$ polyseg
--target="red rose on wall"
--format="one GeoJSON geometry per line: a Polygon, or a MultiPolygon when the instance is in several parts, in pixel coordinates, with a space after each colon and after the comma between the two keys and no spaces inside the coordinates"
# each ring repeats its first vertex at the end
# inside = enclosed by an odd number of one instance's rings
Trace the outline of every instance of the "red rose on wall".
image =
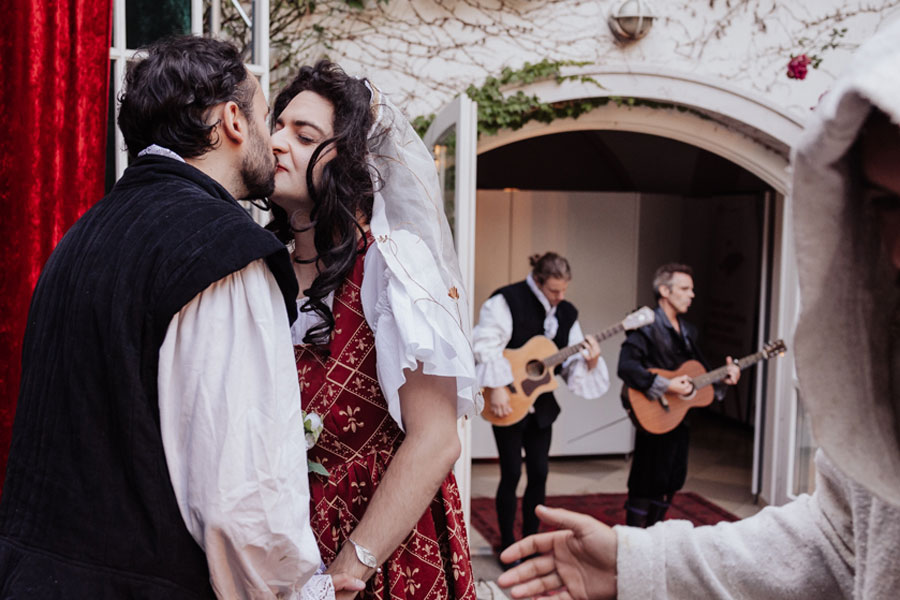
{"type": "Polygon", "coordinates": [[[806,77],[811,60],[805,53],[798,56],[792,57],[788,64],[787,71],[787,77],[794,79],[802,80],[806,77]]]}

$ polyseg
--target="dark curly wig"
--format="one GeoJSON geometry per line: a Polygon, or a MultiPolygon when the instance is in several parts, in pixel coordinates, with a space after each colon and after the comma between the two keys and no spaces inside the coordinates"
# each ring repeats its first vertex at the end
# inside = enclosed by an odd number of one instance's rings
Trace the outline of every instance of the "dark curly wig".
{"type": "MultiPolygon", "coordinates": [[[[313,66],[303,66],[292,82],[278,94],[273,107],[273,118],[277,118],[294,97],[304,91],[312,91],[330,101],[334,109],[333,137],[322,142],[313,153],[307,169],[306,180],[313,206],[310,216],[311,227],[315,227],[314,242],[317,256],[310,260],[317,263],[319,271],[311,286],[303,292],[308,299],[300,309],[304,312],[316,312],[324,321],[307,331],[304,343],[323,346],[329,342],[335,318],[323,299],[342,283],[353,266],[359,250],[359,235],[365,239],[360,220],[367,224],[372,214],[373,192],[373,176],[367,163],[367,136],[373,120],[370,104],[371,94],[364,81],[347,75],[338,65],[323,59],[313,66]],[[318,185],[313,182],[314,169],[323,152],[333,145],[336,151],[334,157],[324,165],[318,185]]],[[[285,210],[272,204],[273,219],[266,227],[286,243],[293,239],[295,231],[285,210]]]]}
{"type": "Polygon", "coordinates": [[[139,152],[152,144],[157,144],[171,150],[184,158],[198,157],[215,148],[219,140],[211,135],[216,125],[206,123],[210,108],[227,101],[234,101],[249,119],[252,114],[252,105],[255,88],[242,61],[240,53],[233,44],[213,39],[189,36],[165,38],[144,48],[147,56],[131,64],[125,79],[125,89],[119,97],[120,107],[118,123],[123,134],[130,158],[134,159],[139,152]]]}

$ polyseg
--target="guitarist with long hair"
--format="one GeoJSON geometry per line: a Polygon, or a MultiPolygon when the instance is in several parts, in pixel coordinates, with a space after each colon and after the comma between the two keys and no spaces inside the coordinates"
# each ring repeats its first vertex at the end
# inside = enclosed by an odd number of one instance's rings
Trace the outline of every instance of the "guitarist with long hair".
{"type": "MultiPolygon", "coordinates": [[[[652,283],[658,304],[654,322],[630,333],[621,347],[618,365],[618,375],[628,387],[641,391],[650,399],[660,399],[667,391],[687,396],[693,389],[690,377],[684,374],[670,379],[647,370],[654,367],[673,371],[687,360],[697,360],[708,370],[708,366],[697,344],[697,329],[682,318],[689,308],[694,297],[691,266],[670,262],[658,268],[652,283]]],[[[671,431],[661,434],[648,433],[638,428],[628,484],[628,498],[626,502],[626,523],[631,526],[648,527],[663,519],[674,495],[683,485],[686,480],[689,437],[689,425],[684,421],[671,431]]],[[[741,371],[728,356],[727,363],[728,376],[719,384],[715,384],[717,400],[725,396],[725,385],[735,385],[739,379],[741,371]]],[[[623,399],[627,397],[623,386],[623,399]]]]}
{"type": "MultiPolygon", "coordinates": [[[[553,252],[530,257],[532,270],[525,280],[500,288],[482,305],[478,324],[473,331],[473,344],[479,383],[490,391],[490,412],[497,417],[505,417],[512,411],[506,386],[513,382],[513,374],[502,350],[520,347],[536,335],[544,335],[561,348],[585,341],[588,346],[561,365],[560,373],[574,393],[588,399],[600,398],[609,388],[608,370],[594,336],[585,337],[577,319],[577,309],[564,298],[572,276],[568,260],[553,252]]],[[[498,450],[501,473],[496,499],[496,506],[503,549],[515,542],[514,523],[517,507],[516,490],[521,474],[523,448],[528,481],[523,500],[523,537],[537,532],[539,523],[534,511],[536,506],[544,501],[552,425],[561,411],[551,391],[538,396],[531,411],[521,420],[511,425],[492,427],[498,450]]]]}

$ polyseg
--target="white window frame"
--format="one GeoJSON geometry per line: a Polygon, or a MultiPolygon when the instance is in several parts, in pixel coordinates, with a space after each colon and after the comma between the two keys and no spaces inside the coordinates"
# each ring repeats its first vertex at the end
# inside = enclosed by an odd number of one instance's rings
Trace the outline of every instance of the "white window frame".
{"type": "MultiPolygon", "coordinates": [[[[259,78],[262,89],[268,101],[270,80],[269,69],[270,56],[269,41],[269,0],[253,0],[253,34],[255,63],[247,63],[248,70],[259,78]]],[[[113,0],[113,9],[114,35],[110,52],[114,103],[123,87],[127,63],[134,55],[136,50],[127,48],[126,41],[126,0],[113,0]]],[[[203,21],[203,0],[191,0],[191,34],[216,37],[220,34],[221,12],[221,3],[228,0],[211,0],[211,26],[209,31],[205,29],[203,21]]],[[[128,165],[128,158],[123,137],[116,119],[114,139],[115,149],[114,153],[116,181],[122,176],[128,165]]]]}

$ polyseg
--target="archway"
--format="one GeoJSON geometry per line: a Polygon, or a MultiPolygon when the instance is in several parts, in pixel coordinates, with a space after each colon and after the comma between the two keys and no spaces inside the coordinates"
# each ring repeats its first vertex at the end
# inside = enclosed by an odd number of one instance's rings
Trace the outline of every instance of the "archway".
{"type": "MultiPolygon", "coordinates": [[[[802,131],[800,120],[786,111],[726,83],[675,72],[652,69],[639,70],[613,67],[595,67],[566,73],[588,76],[603,86],[580,79],[541,82],[509,90],[537,95],[544,103],[602,96],[637,99],[635,105],[611,102],[575,119],[562,119],[549,124],[533,122],[516,131],[505,131],[479,140],[477,152],[481,155],[517,142],[567,132],[591,130],[608,130],[648,134],[679,141],[720,156],[745,169],[769,185],[775,193],[767,203],[765,221],[770,224],[763,233],[762,245],[770,250],[759,283],[758,300],[769,336],[789,339],[793,329],[796,306],[796,280],[792,258],[789,204],[787,200],[789,150],[802,131]]],[[[771,503],[782,503],[788,498],[791,449],[796,414],[792,361],[788,359],[772,364],[766,371],[765,380],[760,370],[758,386],[763,402],[758,403],[756,435],[759,450],[754,453],[754,469],[761,474],[754,479],[755,490],[771,503]]]]}

